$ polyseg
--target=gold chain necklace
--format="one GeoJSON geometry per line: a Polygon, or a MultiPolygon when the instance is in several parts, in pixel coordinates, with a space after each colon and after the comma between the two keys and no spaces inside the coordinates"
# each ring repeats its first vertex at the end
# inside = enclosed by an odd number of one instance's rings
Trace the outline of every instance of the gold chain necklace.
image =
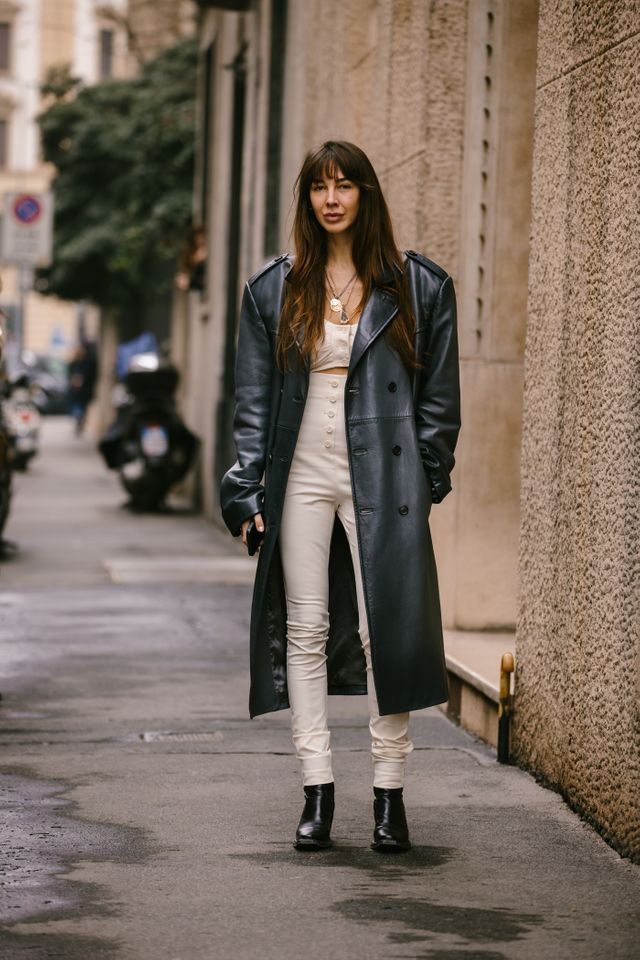
{"type": "Polygon", "coordinates": [[[350,321],[345,306],[342,301],[344,294],[349,290],[349,292],[346,303],[348,306],[352,290],[350,290],[357,277],[357,270],[353,275],[340,293],[338,293],[327,269],[325,272],[328,284],[333,295],[329,303],[331,311],[335,313],[340,313],[340,324],[346,324],[350,321]]]}

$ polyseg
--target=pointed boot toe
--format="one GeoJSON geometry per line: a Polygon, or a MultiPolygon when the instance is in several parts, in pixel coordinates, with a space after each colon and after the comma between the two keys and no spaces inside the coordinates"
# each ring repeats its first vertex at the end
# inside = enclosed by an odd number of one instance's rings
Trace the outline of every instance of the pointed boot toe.
{"type": "Polygon", "coordinates": [[[304,786],[305,803],[302,814],[296,833],[296,837],[293,846],[299,850],[316,850],[329,848],[332,844],[330,834],[334,811],[334,782],[330,783],[308,786],[304,786]]]}
{"type": "Polygon", "coordinates": [[[408,851],[411,846],[405,812],[402,788],[374,788],[374,835],[371,849],[381,853],[396,853],[408,851]]]}

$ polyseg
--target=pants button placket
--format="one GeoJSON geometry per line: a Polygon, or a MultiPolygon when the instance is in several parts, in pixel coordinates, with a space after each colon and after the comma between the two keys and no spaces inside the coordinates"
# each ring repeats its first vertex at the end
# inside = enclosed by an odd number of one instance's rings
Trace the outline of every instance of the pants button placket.
{"type": "MultiPolygon", "coordinates": [[[[324,445],[328,450],[334,446],[334,427],[330,420],[335,417],[335,409],[330,408],[324,411],[326,416],[325,427],[325,434],[324,445]]],[[[331,389],[328,398],[329,402],[333,404],[337,402],[337,394],[338,381],[335,379],[330,379],[329,384],[331,389]]]]}

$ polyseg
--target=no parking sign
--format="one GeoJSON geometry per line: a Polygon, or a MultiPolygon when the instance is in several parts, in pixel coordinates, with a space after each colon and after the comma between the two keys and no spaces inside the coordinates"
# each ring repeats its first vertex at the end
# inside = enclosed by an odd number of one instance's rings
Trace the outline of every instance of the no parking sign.
{"type": "Polygon", "coordinates": [[[38,193],[8,193],[4,195],[2,226],[0,237],[2,260],[7,263],[35,265],[44,265],[51,260],[52,247],[53,198],[51,192],[39,194],[38,193]]]}

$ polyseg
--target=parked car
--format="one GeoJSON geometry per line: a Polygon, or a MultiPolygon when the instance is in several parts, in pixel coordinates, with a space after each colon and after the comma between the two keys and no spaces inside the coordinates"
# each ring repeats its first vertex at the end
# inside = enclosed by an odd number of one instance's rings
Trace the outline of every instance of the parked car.
{"type": "Polygon", "coordinates": [[[17,359],[10,362],[7,356],[8,375],[12,379],[25,372],[29,378],[33,400],[41,414],[67,414],[69,409],[68,390],[68,378],[66,362],[55,356],[36,353],[30,350],[23,350],[17,359]]]}

